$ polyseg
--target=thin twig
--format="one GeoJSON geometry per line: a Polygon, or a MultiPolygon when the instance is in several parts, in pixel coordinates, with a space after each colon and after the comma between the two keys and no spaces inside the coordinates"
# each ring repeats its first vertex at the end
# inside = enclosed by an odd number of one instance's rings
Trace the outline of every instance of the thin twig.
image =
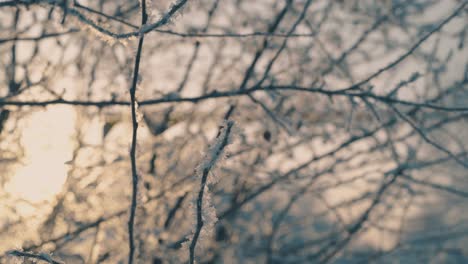
{"type": "Polygon", "coordinates": [[[25,252],[17,250],[10,250],[12,251],[8,251],[7,254],[13,256],[18,257],[22,257],[34,259],[44,261],[48,263],[55,264],[63,264],[63,262],[61,262],[54,260],[47,254],[43,253],[37,254],[25,252]]]}

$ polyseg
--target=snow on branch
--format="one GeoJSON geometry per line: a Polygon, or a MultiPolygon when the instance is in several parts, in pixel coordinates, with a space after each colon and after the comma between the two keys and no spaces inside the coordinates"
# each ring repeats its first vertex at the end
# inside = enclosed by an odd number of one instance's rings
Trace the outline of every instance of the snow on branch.
{"type": "MultiPolygon", "coordinates": [[[[210,147],[201,163],[196,170],[196,175],[201,178],[200,188],[196,202],[196,216],[197,222],[195,231],[189,247],[189,254],[190,258],[189,263],[194,264],[195,250],[199,238],[203,238],[208,233],[206,229],[202,234],[202,227],[204,226],[208,227],[208,231],[216,223],[217,219],[215,210],[211,203],[211,197],[207,191],[205,199],[204,198],[205,190],[208,179],[208,174],[215,166],[217,162],[223,158],[224,149],[231,143],[231,138],[234,122],[230,120],[223,123],[214,142],[210,147]]],[[[212,183],[213,179],[209,182],[212,183]]]]}

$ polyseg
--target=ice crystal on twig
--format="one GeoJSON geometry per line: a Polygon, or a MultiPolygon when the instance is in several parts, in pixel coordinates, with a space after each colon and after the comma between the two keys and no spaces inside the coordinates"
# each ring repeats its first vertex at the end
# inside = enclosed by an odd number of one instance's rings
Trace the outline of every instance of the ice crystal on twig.
{"type": "Polygon", "coordinates": [[[215,166],[218,161],[222,159],[224,150],[231,142],[231,133],[233,129],[234,121],[228,120],[222,124],[214,142],[208,149],[204,158],[196,170],[196,175],[201,179],[200,189],[196,201],[196,218],[197,220],[194,233],[189,247],[190,263],[194,263],[195,251],[198,240],[203,241],[212,231],[217,220],[216,211],[212,204],[209,192],[205,192],[205,188],[208,189],[207,182],[208,184],[208,176],[210,172],[215,166]],[[204,225],[206,229],[202,229],[204,225]]]}

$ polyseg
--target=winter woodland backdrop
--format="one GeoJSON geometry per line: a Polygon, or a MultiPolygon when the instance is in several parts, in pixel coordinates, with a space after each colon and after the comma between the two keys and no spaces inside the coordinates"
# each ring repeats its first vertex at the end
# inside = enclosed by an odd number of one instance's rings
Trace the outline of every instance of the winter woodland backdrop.
{"type": "Polygon", "coordinates": [[[58,263],[468,263],[468,152],[468,0],[177,0],[96,0],[1,0],[0,11],[0,263],[30,263],[34,261],[58,263]]]}

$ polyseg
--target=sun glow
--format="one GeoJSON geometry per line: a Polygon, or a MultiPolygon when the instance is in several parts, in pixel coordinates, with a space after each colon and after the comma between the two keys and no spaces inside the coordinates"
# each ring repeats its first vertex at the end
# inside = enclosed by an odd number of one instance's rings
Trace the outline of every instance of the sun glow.
{"type": "Polygon", "coordinates": [[[51,200],[61,189],[66,179],[68,169],[65,162],[71,159],[73,144],[71,137],[74,133],[75,115],[73,108],[66,106],[52,106],[43,111],[33,113],[28,119],[22,130],[21,138],[21,142],[25,150],[25,162],[16,171],[15,175],[6,186],[7,191],[14,197],[25,200],[32,203],[51,200]]]}

